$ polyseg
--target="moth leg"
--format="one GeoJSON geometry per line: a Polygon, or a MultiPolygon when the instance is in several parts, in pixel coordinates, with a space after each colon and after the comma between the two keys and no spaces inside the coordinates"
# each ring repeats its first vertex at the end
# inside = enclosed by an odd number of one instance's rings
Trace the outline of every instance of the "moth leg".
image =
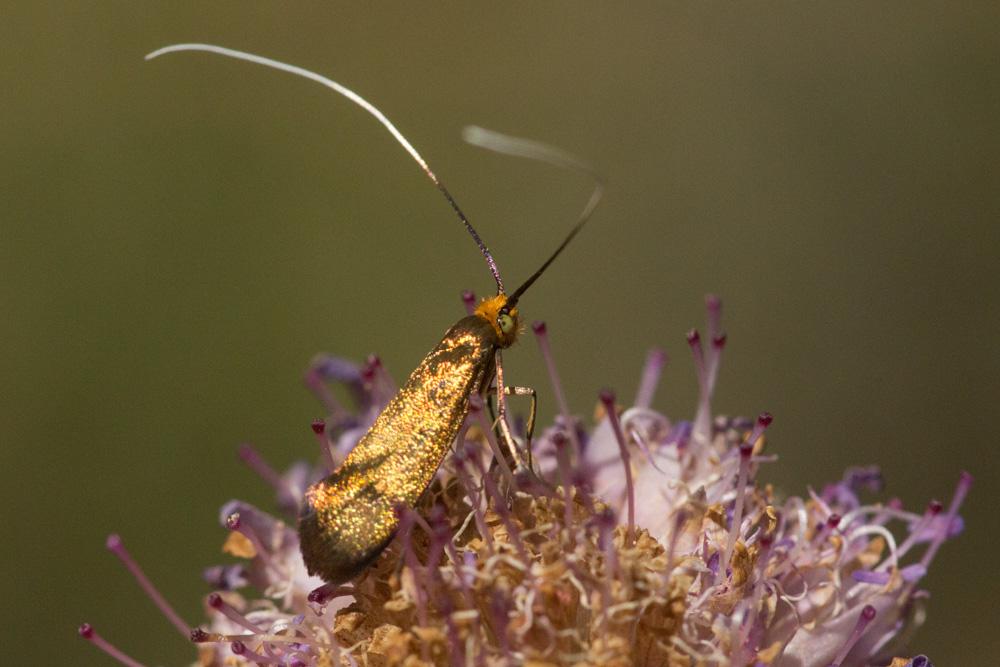
{"type": "MultiPolygon", "coordinates": [[[[514,386],[505,386],[503,392],[505,396],[530,396],[530,404],[529,413],[525,427],[526,429],[526,446],[529,452],[529,462],[530,458],[531,443],[536,422],[537,410],[537,391],[530,387],[514,386]]],[[[499,421],[494,403],[497,393],[495,385],[492,385],[486,390],[487,404],[491,422],[495,428],[499,428],[499,421]]]]}
{"type": "MultiPolygon", "coordinates": [[[[526,426],[525,452],[517,447],[518,457],[513,463],[514,469],[514,475],[520,477],[522,483],[526,483],[538,492],[553,491],[552,485],[540,477],[534,466],[532,441],[537,413],[537,393],[532,387],[508,386],[503,389],[506,396],[529,396],[531,400],[529,414],[526,426]]],[[[511,442],[516,443],[505,421],[498,421],[494,423],[500,432],[511,442]]]]}
{"type": "Polygon", "coordinates": [[[494,426],[499,428],[513,461],[520,468],[522,458],[517,450],[516,444],[507,421],[506,399],[507,393],[503,380],[502,357],[501,351],[497,349],[495,355],[495,365],[496,385],[495,389],[497,404],[497,413],[495,417],[494,426]]]}
{"type": "Polygon", "coordinates": [[[497,349],[496,356],[496,371],[497,389],[496,393],[498,412],[494,426],[499,429],[503,438],[507,443],[515,467],[513,472],[522,488],[533,489],[540,493],[552,492],[552,486],[540,477],[533,469],[530,445],[530,438],[533,433],[537,403],[537,396],[533,389],[517,387],[507,387],[503,382],[501,353],[497,349]],[[532,397],[532,405],[527,428],[527,441],[528,449],[527,466],[518,449],[506,417],[506,398],[510,395],[528,395],[532,397]]]}
{"type": "Polygon", "coordinates": [[[535,426],[537,411],[537,393],[534,388],[518,386],[504,386],[504,393],[508,396],[530,396],[530,404],[529,413],[526,425],[526,435],[527,467],[533,470],[532,447],[532,439],[535,426]]]}

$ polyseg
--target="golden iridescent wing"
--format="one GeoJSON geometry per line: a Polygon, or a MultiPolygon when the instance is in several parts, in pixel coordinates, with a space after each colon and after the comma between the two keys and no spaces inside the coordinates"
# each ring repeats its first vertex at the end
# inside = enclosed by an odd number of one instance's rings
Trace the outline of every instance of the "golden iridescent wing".
{"type": "Polygon", "coordinates": [[[378,556],[392,538],[398,525],[395,508],[399,503],[414,506],[429,484],[456,436],[468,411],[468,395],[483,390],[492,372],[497,340],[496,331],[487,320],[474,315],[462,319],[451,328],[437,347],[426,356],[337,470],[308,489],[299,523],[300,543],[308,571],[332,583],[341,583],[355,576],[378,556]]]}

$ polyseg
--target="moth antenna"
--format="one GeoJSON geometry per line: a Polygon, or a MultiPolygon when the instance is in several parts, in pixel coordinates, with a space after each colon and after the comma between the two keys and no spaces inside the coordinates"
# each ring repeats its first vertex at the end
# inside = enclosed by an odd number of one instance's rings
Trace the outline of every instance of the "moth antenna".
{"type": "Polygon", "coordinates": [[[504,293],[502,280],[494,258],[485,244],[448,190],[431,169],[425,160],[388,118],[376,107],[351,89],[333,80],[307,69],[258,55],[211,44],[186,43],[170,45],[156,50],[146,55],[145,60],[151,60],[166,54],[187,51],[202,51],[254,63],[282,71],[314,81],[338,93],[366,111],[387,129],[397,141],[417,163],[421,169],[443,195],[474,240],[484,257],[497,284],[498,293],[504,293]]]}
{"type": "Polygon", "coordinates": [[[507,303],[514,306],[520,297],[548,267],[562,251],[590,218],[603,196],[605,186],[603,178],[588,162],[569,152],[538,141],[504,134],[476,126],[468,126],[463,129],[463,139],[469,144],[502,154],[531,159],[585,174],[593,180],[594,188],[576,223],[561,243],[540,268],[509,296],[507,303]]]}

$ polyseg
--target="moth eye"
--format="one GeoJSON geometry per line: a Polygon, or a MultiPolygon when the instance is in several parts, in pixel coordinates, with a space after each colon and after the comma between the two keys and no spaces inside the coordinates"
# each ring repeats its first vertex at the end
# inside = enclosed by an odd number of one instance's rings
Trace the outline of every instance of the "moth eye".
{"type": "Polygon", "coordinates": [[[497,319],[497,323],[500,329],[503,334],[510,334],[514,331],[515,325],[514,320],[508,313],[501,313],[497,319]]]}

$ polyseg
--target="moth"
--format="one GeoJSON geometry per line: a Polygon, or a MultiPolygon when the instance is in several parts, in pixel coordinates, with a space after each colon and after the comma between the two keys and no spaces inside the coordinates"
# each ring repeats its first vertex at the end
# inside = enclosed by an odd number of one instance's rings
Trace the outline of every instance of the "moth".
{"type": "Polygon", "coordinates": [[[584,226],[603,194],[603,183],[592,169],[576,157],[543,144],[474,128],[466,130],[466,141],[500,152],[535,159],[586,172],[594,178],[595,188],[576,224],[546,261],[518,289],[506,294],[497,266],[489,250],[458,205],[421,156],[380,110],[349,88],[309,70],[261,56],[209,44],[177,44],[147,54],[147,60],[178,51],[204,51],[255,63],[314,80],[347,98],[375,117],[397,140],[441,192],[479,248],[497,285],[497,295],[482,299],[472,315],[460,319],[444,335],[440,343],[426,355],[351,452],[335,470],[306,491],[298,523],[302,556],[309,572],[334,586],[358,576],[390,543],[398,528],[398,507],[415,505],[428,487],[456,437],[468,413],[471,395],[487,393],[496,377],[498,411],[497,424],[514,458],[519,456],[505,416],[504,394],[512,391],[503,385],[501,351],[514,344],[521,328],[518,301],[584,226]]]}

